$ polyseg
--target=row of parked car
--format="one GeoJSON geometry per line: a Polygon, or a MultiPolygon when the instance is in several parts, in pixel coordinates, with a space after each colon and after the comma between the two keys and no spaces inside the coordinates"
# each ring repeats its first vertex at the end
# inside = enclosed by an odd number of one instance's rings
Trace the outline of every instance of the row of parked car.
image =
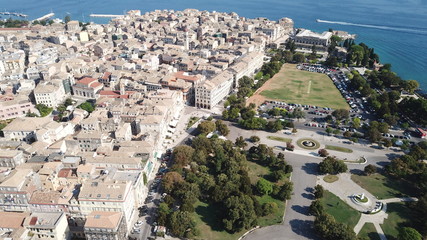
{"type": "Polygon", "coordinates": [[[297,69],[302,70],[303,70],[311,72],[326,73],[337,71],[335,69],[329,68],[325,66],[318,64],[310,64],[305,63],[297,65],[297,69]]]}

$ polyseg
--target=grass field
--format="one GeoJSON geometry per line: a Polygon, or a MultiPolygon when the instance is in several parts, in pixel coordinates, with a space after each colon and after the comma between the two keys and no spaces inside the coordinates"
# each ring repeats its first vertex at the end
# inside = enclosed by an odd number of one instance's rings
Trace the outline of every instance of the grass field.
{"type": "Polygon", "coordinates": [[[410,209],[403,203],[389,203],[388,205],[387,203],[387,208],[388,218],[385,219],[383,224],[381,226],[387,238],[391,240],[393,239],[397,239],[398,232],[400,227],[406,227],[405,222],[409,221],[409,219],[413,218],[411,209],[410,209]]]}
{"type": "Polygon", "coordinates": [[[360,231],[358,235],[358,237],[362,238],[366,238],[372,240],[380,240],[380,238],[377,232],[376,231],[374,224],[372,223],[366,222],[360,231]]]}
{"type": "Polygon", "coordinates": [[[294,64],[285,64],[279,73],[278,73],[266,83],[268,85],[259,94],[268,99],[284,101],[288,103],[294,103],[319,106],[320,107],[328,107],[336,109],[344,108],[349,110],[349,106],[339,91],[328,76],[324,74],[298,70],[294,64]]]}
{"type": "Polygon", "coordinates": [[[353,151],[353,150],[346,148],[338,146],[328,145],[326,145],[325,148],[329,150],[337,151],[347,153],[352,153],[353,151]]]}
{"type": "Polygon", "coordinates": [[[320,199],[325,207],[326,212],[330,214],[334,217],[337,222],[343,223],[347,225],[351,228],[354,228],[360,218],[361,214],[356,210],[352,208],[346,203],[337,197],[337,196],[326,190],[325,189],[323,198],[320,199]]]}
{"type": "Polygon", "coordinates": [[[293,141],[291,140],[293,139],[280,137],[274,136],[267,136],[268,139],[278,141],[288,143],[289,141],[289,143],[293,141]]]}
{"type": "Polygon", "coordinates": [[[411,188],[409,184],[405,184],[401,182],[380,174],[374,174],[369,176],[353,175],[351,177],[352,180],[363,188],[370,192],[372,194],[380,199],[385,199],[404,196],[408,195],[408,196],[412,195],[411,192],[411,188]]]}

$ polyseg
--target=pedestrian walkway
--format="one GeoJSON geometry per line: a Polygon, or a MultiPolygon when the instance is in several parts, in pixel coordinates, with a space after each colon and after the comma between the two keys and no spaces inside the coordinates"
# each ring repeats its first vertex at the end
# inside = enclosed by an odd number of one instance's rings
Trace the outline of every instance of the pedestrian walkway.
{"type": "Polygon", "coordinates": [[[338,175],[340,179],[335,182],[331,183],[327,183],[323,180],[323,176],[318,176],[318,183],[324,187],[327,190],[331,192],[347,203],[351,207],[361,212],[366,212],[375,208],[375,205],[378,200],[377,198],[367,191],[354,182],[351,178],[351,173],[343,173],[338,175]],[[362,204],[357,204],[351,200],[351,196],[355,194],[363,194],[369,199],[369,202],[362,204]]]}
{"type": "Polygon", "coordinates": [[[347,203],[348,205],[362,213],[361,217],[358,222],[354,228],[354,231],[357,235],[366,223],[373,223],[378,234],[381,240],[387,240],[387,239],[380,225],[384,224],[384,220],[388,218],[387,209],[387,203],[399,202],[418,201],[418,199],[413,197],[392,198],[388,199],[380,200],[354,182],[351,178],[351,173],[343,173],[338,175],[340,179],[335,182],[331,183],[327,183],[323,180],[323,176],[318,176],[317,183],[323,186],[327,190],[331,192],[338,197],[347,203]],[[357,204],[350,199],[353,194],[360,194],[363,193],[370,201],[366,204],[357,204]],[[383,204],[381,211],[375,214],[365,214],[365,212],[372,210],[377,202],[382,202],[383,204]]]}

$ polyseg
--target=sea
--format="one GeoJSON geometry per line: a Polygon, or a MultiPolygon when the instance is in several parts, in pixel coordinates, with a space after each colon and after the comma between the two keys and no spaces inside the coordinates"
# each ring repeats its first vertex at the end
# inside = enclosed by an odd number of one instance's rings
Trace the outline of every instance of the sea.
{"type": "Polygon", "coordinates": [[[320,32],[330,29],[347,31],[353,34],[357,34],[356,42],[363,42],[374,49],[379,54],[381,63],[392,63],[392,70],[404,79],[414,79],[418,81],[422,90],[427,93],[427,0],[321,0],[194,0],[37,0],[16,0],[12,1],[0,0],[0,11],[18,12],[26,14],[30,20],[40,17],[51,12],[55,13],[54,18],[63,19],[66,15],[70,15],[72,19],[100,23],[108,22],[108,19],[92,18],[88,16],[93,13],[102,14],[121,14],[133,9],[138,9],[144,12],[161,9],[183,10],[189,8],[221,12],[236,12],[241,16],[250,18],[263,17],[273,20],[277,20],[283,17],[288,17],[293,19],[296,27],[309,29],[320,32]],[[325,20],[317,23],[316,19],[325,20]]]}

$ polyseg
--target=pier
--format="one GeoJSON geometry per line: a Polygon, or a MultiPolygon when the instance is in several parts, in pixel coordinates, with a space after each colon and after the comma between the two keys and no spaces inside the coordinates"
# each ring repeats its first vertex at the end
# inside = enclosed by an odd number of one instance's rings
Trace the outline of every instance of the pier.
{"type": "Polygon", "coordinates": [[[3,15],[16,16],[25,18],[29,16],[27,15],[22,13],[10,12],[0,12],[0,15],[3,15]]]}
{"type": "Polygon", "coordinates": [[[47,14],[41,17],[34,20],[32,21],[42,21],[50,18],[54,16],[56,14],[52,13],[48,13],[50,14],[47,14]]]}
{"type": "Polygon", "coordinates": [[[88,15],[91,17],[104,18],[123,18],[124,16],[125,15],[121,15],[105,14],[92,14],[88,15]]]}

